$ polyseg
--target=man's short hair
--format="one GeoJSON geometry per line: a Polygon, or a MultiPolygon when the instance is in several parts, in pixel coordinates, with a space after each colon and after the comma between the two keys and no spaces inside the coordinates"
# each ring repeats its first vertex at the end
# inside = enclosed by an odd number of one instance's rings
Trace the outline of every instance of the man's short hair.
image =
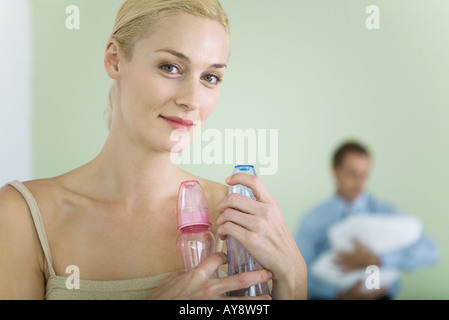
{"type": "Polygon", "coordinates": [[[343,160],[346,154],[351,153],[356,153],[362,155],[370,156],[368,149],[361,144],[355,141],[348,141],[339,146],[338,148],[335,152],[332,160],[334,169],[335,168],[341,166],[343,162],[343,160]]]}

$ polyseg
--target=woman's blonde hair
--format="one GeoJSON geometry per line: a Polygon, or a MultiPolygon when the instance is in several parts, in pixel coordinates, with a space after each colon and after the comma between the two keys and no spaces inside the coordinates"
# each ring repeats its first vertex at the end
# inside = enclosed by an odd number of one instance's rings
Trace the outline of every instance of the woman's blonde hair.
{"type": "MultiPolygon", "coordinates": [[[[118,49],[122,57],[129,61],[132,57],[135,44],[138,40],[142,39],[150,35],[160,21],[169,14],[187,13],[199,17],[207,18],[218,22],[223,26],[228,34],[230,32],[228,18],[218,0],[125,0],[118,12],[112,34],[110,38],[115,40],[118,45],[118,49]]],[[[112,85],[109,94],[109,106],[106,112],[108,129],[110,128],[115,98],[115,85],[112,85]]]]}

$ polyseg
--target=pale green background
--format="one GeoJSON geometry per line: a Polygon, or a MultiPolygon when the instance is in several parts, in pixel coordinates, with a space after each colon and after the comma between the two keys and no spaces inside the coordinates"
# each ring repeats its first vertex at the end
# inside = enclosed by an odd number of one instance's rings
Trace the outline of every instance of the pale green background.
{"type": "MultiPolygon", "coordinates": [[[[381,199],[394,203],[408,213],[422,218],[426,233],[438,243],[442,259],[437,266],[403,276],[402,299],[449,299],[448,213],[449,203],[448,183],[449,179],[449,0],[424,0],[368,1],[356,0],[276,0],[221,0],[231,22],[232,36],[232,53],[219,104],[205,127],[223,130],[227,128],[279,129],[279,169],[276,175],[262,178],[279,203],[292,232],[296,232],[297,225],[307,209],[333,194],[333,183],[329,169],[329,158],[336,145],[348,137],[357,138],[366,143],[373,152],[375,161],[369,189],[381,199]],[[379,5],[381,12],[381,30],[367,30],[365,26],[365,8],[371,4],[379,5]]],[[[103,53],[117,11],[122,0],[33,0],[34,49],[33,112],[34,178],[55,176],[77,167],[92,159],[100,150],[107,134],[103,113],[107,105],[107,94],[111,82],[103,69],[103,53]],[[81,30],[68,31],[65,26],[66,7],[72,4],[79,5],[81,12],[81,30]]],[[[221,182],[232,172],[232,165],[184,165],[192,172],[209,179],[221,182]]]]}

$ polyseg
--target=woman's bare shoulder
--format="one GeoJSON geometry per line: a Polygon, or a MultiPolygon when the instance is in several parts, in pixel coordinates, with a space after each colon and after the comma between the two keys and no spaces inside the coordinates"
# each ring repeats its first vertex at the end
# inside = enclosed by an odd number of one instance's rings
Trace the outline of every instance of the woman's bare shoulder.
{"type": "Polygon", "coordinates": [[[3,250],[0,250],[0,268],[2,272],[0,276],[0,287],[9,288],[0,294],[0,298],[13,298],[40,299],[43,294],[43,283],[44,257],[30,210],[25,199],[15,188],[8,184],[0,188],[0,240],[3,250]]]}
{"type": "Polygon", "coordinates": [[[38,196],[42,196],[43,194],[47,194],[51,195],[60,192],[63,186],[61,182],[61,178],[59,177],[55,177],[53,178],[39,179],[26,181],[24,182],[23,183],[30,192],[34,195],[38,196]]]}
{"type": "MultiPolygon", "coordinates": [[[[9,184],[7,184],[0,188],[0,219],[6,219],[13,220],[22,219],[30,215],[29,208],[26,201],[24,197],[16,188],[9,184]]],[[[46,184],[40,180],[30,180],[22,183],[31,193],[34,199],[35,193],[42,193],[43,191],[42,186],[46,184]]]]}
{"type": "Polygon", "coordinates": [[[0,219],[6,219],[12,217],[8,217],[14,213],[26,212],[28,211],[28,207],[25,200],[21,194],[12,186],[7,184],[0,188],[0,219]]]}
{"type": "MultiPolygon", "coordinates": [[[[23,195],[14,187],[9,184],[7,184],[0,188],[0,221],[11,224],[12,223],[17,223],[17,227],[25,226],[25,220],[29,220],[31,217],[28,205],[23,195]]],[[[52,194],[56,194],[58,187],[57,179],[52,178],[50,179],[46,179],[32,180],[21,182],[30,192],[32,197],[35,199],[44,195],[50,198],[52,194]]]]}

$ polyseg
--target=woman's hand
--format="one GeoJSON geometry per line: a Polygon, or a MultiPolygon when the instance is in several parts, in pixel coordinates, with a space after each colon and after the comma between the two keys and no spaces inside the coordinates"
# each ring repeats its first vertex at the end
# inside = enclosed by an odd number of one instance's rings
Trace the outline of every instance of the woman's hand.
{"type": "Polygon", "coordinates": [[[273,275],[273,299],[307,299],[307,268],[304,260],[290,232],[278,205],[269,192],[259,177],[242,173],[238,173],[225,180],[230,185],[240,184],[251,188],[256,200],[251,199],[238,194],[231,194],[218,204],[217,209],[221,215],[217,221],[217,232],[221,239],[225,240],[228,235],[233,237],[239,241],[264,268],[271,271],[273,275]]]}
{"type": "Polygon", "coordinates": [[[214,278],[220,266],[227,262],[227,256],[223,253],[214,253],[207,258],[195,268],[187,272],[175,272],[169,275],[150,295],[149,300],[197,300],[246,299],[253,299],[262,300],[271,299],[271,296],[247,297],[226,297],[227,292],[246,288],[256,284],[268,281],[272,277],[271,273],[265,270],[261,270],[232,276],[223,278],[214,278]]]}

